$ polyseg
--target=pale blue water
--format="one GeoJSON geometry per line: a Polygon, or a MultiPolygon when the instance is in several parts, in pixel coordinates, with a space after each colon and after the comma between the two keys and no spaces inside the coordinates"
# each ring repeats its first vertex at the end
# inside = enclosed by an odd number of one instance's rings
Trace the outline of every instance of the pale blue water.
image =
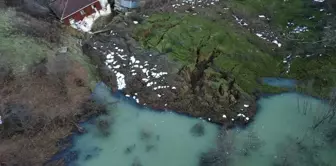
{"type": "MultiPolygon", "coordinates": [[[[336,130],[336,119],[330,122],[324,123],[315,129],[311,129],[327,112],[330,108],[320,100],[314,98],[293,93],[286,93],[259,100],[260,109],[254,122],[245,130],[236,132],[235,138],[235,145],[237,148],[233,157],[234,159],[233,166],[256,166],[265,165],[270,166],[276,163],[280,165],[307,166],[330,165],[336,165],[336,142],[327,136],[332,133],[332,129],[336,130]],[[238,152],[244,149],[252,152],[244,156],[238,152]],[[246,135],[253,133],[256,139],[251,139],[246,135]],[[255,145],[255,148],[247,148],[246,144],[255,145]]],[[[336,134],[332,137],[336,138],[336,134]]]]}
{"type": "Polygon", "coordinates": [[[92,166],[197,166],[270,166],[274,165],[313,166],[333,166],[336,161],[336,120],[324,123],[315,129],[311,129],[325,114],[330,107],[325,103],[314,98],[293,93],[287,93],[263,98],[258,102],[260,106],[258,113],[253,122],[245,129],[233,129],[227,132],[226,136],[218,142],[219,127],[202,120],[179,115],[169,112],[158,113],[148,109],[137,107],[124,98],[112,97],[109,91],[100,84],[93,95],[96,99],[105,103],[118,101],[118,104],[109,106],[110,114],[99,118],[107,121],[111,125],[104,131],[110,134],[106,136],[93,124],[84,124],[89,133],[75,137],[74,147],[69,150],[79,152],[76,160],[72,161],[69,165],[92,166]],[[204,165],[200,165],[200,158],[203,153],[211,150],[217,146],[222,147],[213,154],[222,158],[212,158],[204,165]],[[190,131],[197,125],[204,128],[197,134],[190,131]]]}
{"type": "Polygon", "coordinates": [[[90,124],[84,125],[89,133],[75,138],[75,146],[70,150],[79,152],[77,160],[70,163],[70,165],[91,166],[193,166],[198,165],[200,155],[215,146],[216,137],[218,132],[218,127],[213,124],[208,123],[202,120],[179,115],[168,111],[160,113],[152,111],[148,109],[136,107],[124,98],[118,98],[110,95],[110,92],[102,86],[97,86],[94,96],[104,102],[113,102],[118,101],[119,103],[109,107],[110,115],[106,116],[102,116],[98,119],[103,119],[110,123],[110,127],[105,132],[109,132],[109,136],[104,136],[104,134],[97,129],[96,125],[90,124]],[[191,131],[195,124],[203,127],[198,135],[191,131]]]}

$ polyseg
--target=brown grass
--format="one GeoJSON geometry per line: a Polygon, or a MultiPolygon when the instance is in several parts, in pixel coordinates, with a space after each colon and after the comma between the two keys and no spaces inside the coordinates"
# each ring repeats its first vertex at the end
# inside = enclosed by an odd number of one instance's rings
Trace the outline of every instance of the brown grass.
{"type": "MultiPolygon", "coordinates": [[[[90,94],[88,86],[88,74],[84,68],[77,62],[66,59],[67,65],[62,67],[69,68],[65,71],[62,70],[52,71],[54,62],[57,58],[54,57],[45,62],[35,65],[32,69],[32,73],[22,77],[12,79],[6,82],[2,88],[0,86],[0,114],[5,114],[4,109],[8,103],[13,104],[13,103],[25,106],[26,110],[31,116],[31,120],[37,123],[29,123],[30,126],[24,126],[24,131],[19,133],[13,131],[11,135],[6,135],[4,125],[0,126],[0,165],[36,166],[41,165],[60,149],[56,144],[58,140],[69,135],[74,128],[74,123],[82,119],[83,115],[96,113],[99,108],[94,106],[93,102],[86,103],[90,94]],[[83,103],[85,103],[85,107],[83,110],[83,103]]],[[[64,61],[57,61],[62,65],[64,65],[64,61]]]]}

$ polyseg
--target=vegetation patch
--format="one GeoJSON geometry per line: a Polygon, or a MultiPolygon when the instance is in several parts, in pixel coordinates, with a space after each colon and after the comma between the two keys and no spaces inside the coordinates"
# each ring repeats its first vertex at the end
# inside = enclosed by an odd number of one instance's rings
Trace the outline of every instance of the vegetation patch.
{"type": "Polygon", "coordinates": [[[333,90],[336,84],[336,56],[317,56],[319,57],[299,58],[294,59],[292,63],[291,72],[289,73],[290,77],[296,78],[298,80],[302,82],[299,86],[298,89],[305,92],[315,96],[329,97],[329,95],[333,90]]]}
{"type": "Polygon", "coordinates": [[[208,20],[199,16],[195,16],[179,14],[157,14],[149,17],[147,21],[140,25],[136,31],[137,38],[144,47],[156,49],[162,52],[168,53],[172,59],[181,63],[187,66],[195,66],[194,64],[207,60],[211,57],[214,58],[209,68],[218,73],[223,73],[232,76],[236,79],[236,83],[245,91],[251,93],[254,89],[259,88],[269,91],[273,91],[272,88],[261,85],[256,81],[261,77],[272,76],[279,76],[280,70],[282,64],[280,60],[260,50],[258,45],[252,44],[249,39],[253,37],[258,38],[249,34],[242,34],[237,32],[233,25],[226,21],[214,21],[208,20]]]}

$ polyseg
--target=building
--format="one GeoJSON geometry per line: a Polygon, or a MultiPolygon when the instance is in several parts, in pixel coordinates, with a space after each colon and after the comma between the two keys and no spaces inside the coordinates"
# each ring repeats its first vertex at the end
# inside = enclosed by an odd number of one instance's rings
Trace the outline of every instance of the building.
{"type": "Polygon", "coordinates": [[[139,7],[139,0],[120,0],[120,5],[125,8],[133,9],[139,7]]]}
{"type": "Polygon", "coordinates": [[[131,9],[134,9],[139,7],[140,1],[141,0],[115,0],[115,10],[124,11],[131,9]]]}
{"type": "Polygon", "coordinates": [[[83,20],[85,17],[89,16],[102,9],[101,5],[100,0],[52,0],[51,4],[50,2],[50,7],[51,9],[56,15],[60,20],[62,22],[67,25],[70,25],[83,20]]]}

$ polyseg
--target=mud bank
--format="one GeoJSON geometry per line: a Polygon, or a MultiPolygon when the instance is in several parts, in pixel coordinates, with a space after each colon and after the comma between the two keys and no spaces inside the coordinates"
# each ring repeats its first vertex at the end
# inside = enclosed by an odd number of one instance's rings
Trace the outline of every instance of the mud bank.
{"type": "Polygon", "coordinates": [[[168,109],[195,117],[202,117],[212,122],[221,124],[246,123],[253,117],[256,111],[256,106],[255,97],[239,91],[236,87],[234,79],[222,74],[223,79],[227,81],[229,86],[224,84],[216,86],[211,82],[211,75],[207,74],[206,70],[208,65],[212,63],[212,59],[199,60],[194,66],[188,66],[172,60],[165,54],[143,49],[132,36],[133,35],[134,25],[132,20],[123,18],[124,20],[118,22],[111,26],[111,31],[98,34],[87,40],[83,46],[84,53],[90,57],[97,66],[101,77],[104,82],[115,90],[121,90],[127,96],[132,96],[140,104],[146,105],[152,108],[164,110],[168,109]]]}

